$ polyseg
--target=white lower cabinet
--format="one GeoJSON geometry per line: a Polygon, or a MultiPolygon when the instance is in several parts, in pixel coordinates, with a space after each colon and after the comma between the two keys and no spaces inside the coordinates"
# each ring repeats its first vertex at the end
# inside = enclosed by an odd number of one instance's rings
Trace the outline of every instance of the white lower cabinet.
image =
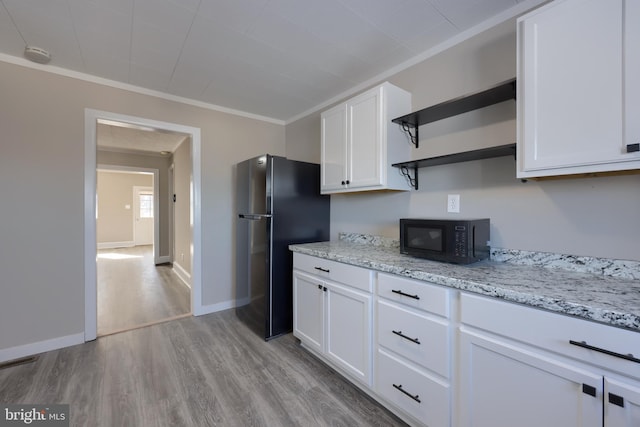
{"type": "Polygon", "coordinates": [[[423,282],[378,272],[376,315],[376,339],[375,390],[385,401],[390,403],[397,414],[411,424],[432,427],[451,426],[451,325],[449,317],[450,290],[423,282]]]}
{"type": "Polygon", "coordinates": [[[628,353],[637,355],[640,344],[637,333],[493,299],[462,293],[460,311],[462,324],[459,329],[460,376],[457,405],[461,427],[507,426],[530,427],[538,426],[561,427],[640,427],[640,364],[626,359],[628,353]]]}
{"type": "Polygon", "coordinates": [[[462,426],[523,427],[602,427],[602,375],[580,369],[514,345],[471,332],[461,331],[461,408],[460,418],[462,426]]]}
{"type": "Polygon", "coordinates": [[[415,420],[428,426],[449,426],[450,386],[448,382],[431,375],[411,364],[407,363],[404,359],[384,350],[380,347],[377,354],[376,377],[376,391],[382,397],[411,416],[415,420]]]}
{"type": "Polygon", "coordinates": [[[633,385],[624,380],[618,380],[605,377],[604,382],[605,399],[604,404],[604,427],[635,427],[640,426],[640,383],[637,382],[633,385]]]}
{"type": "Polygon", "coordinates": [[[640,357],[640,335],[635,332],[423,282],[305,255],[294,253],[293,289],[294,293],[294,334],[304,346],[413,427],[640,427],[640,364],[632,359],[640,357]]]}
{"type": "Polygon", "coordinates": [[[333,274],[345,282],[339,283],[295,268],[305,268],[303,263],[296,264],[294,256],[293,286],[294,310],[294,319],[293,334],[309,349],[316,353],[342,372],[366,386],[371,386],[372,376],[372,294],[361,289],[371,286],[371,271],[334,263],[321,265],[319,272],[325,276],[333,274]],[[353,287],[348,285],[350,279],[357,282],[353,287]],[[340,271],[340,275],[333,272],[340,271]]]}

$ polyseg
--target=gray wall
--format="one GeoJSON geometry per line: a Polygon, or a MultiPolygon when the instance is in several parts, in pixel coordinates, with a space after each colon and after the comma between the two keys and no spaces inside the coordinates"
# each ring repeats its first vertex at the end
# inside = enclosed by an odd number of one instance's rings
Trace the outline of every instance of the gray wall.
{"type": "Polygon", "coordinates": [[[134,243],[134,197],[133,190],[135,186],[146,187],[153,187],[153,175],[104,171],[98,171],[96,184],[97,200],[96,239],[97,243],[134,243]]]}
{"type": "Polygon", "coordinates": [[[6,63],[0,61],[0,149],[0,193],[4,199],[0,208],[0,350],[82,333],[84,328],[84,109],[89,108],[201,128],[202,212],[202,300],[204,305],[227,304],[233,302],[233,239],[234,224],[233,217],[232,172],[234,163],[266,152],[285,155],[284,126],[179,103],[6,63]]]}
{"type": "MultiPolygon", "coordinates": [[[[515,163],[514,158],[505,157],[493,159],[419,169],[420,189],[412,192],[332,195],[331,232],[334,240],[341,231],[360,232],[398,238],[398,219],[402,217],[490,217],[492,222],[491,235],[492,245],[496,247],[623,259],[640,260],[640,190],[640,175],[522,182],[515,179],[515,163]],[[446,212],[447,194],[461,194],[461,214],[451,214],[446,212]]],[[[510,20],[390,77],[390,82],[412,93],[413,110],[417,110],[465,94],[479,90],[516,76],[516,45],[515,20],[510,20]]],[[[516,142],[515,103],[507,102],[420,127],[420,148],[412,151],[412,159],[516,142]]],[[[290,158],[320,162],[320,112],[286,125],[287,153],[290,158]]]]}
{"type": "Polygon", "coordinates": [[[188,274],[192,274],[192,244],[191,207],[191,186],[192,182],[191,159],[191,143],[189,138],[180,145],[173,155],[174,173],[174,192],[176,195],[176,201],[174,205],[174,263],[176,263],[188,274]]]}

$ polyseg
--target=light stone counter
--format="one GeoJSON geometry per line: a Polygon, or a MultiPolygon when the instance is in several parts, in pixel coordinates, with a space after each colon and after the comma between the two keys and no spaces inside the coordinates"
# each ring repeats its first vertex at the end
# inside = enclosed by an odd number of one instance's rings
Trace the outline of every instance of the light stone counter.
{"type": "Polygon", "coordinates": [[[342,233],[338,241],[291,245],[292,251],[378,271],[385,272],[449,287],[578,317],[640,332],[640,263],[631,261],[619,261],[497,249],[492,249],[492,259],[464,266],[431,261],[400,254],[397,241],[382,237],[342,233]]]}

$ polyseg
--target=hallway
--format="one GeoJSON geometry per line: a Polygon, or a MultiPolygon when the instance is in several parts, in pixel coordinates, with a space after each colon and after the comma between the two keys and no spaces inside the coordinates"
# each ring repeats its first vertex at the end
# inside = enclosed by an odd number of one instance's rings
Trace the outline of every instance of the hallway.
{"type": "Polygon", "coordinates": [[[124,248],[98,250],[97,263],[98,289],[98,337],[190,314],[190,290],[173,272],[170,264],[155,266],[153,258],[153,245],[124,248]]]}

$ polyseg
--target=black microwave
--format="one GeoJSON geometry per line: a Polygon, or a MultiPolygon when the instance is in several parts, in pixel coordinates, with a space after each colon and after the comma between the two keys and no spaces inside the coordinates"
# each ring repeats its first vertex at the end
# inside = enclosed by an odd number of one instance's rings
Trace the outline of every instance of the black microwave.
{"type": "Polygon", "coordinates": [[[467,264],[489,258],[490,254],[489,240],[490,236],[490,219],[400,219],[400,253],[432,260],[460,264],[467,264]]]}

